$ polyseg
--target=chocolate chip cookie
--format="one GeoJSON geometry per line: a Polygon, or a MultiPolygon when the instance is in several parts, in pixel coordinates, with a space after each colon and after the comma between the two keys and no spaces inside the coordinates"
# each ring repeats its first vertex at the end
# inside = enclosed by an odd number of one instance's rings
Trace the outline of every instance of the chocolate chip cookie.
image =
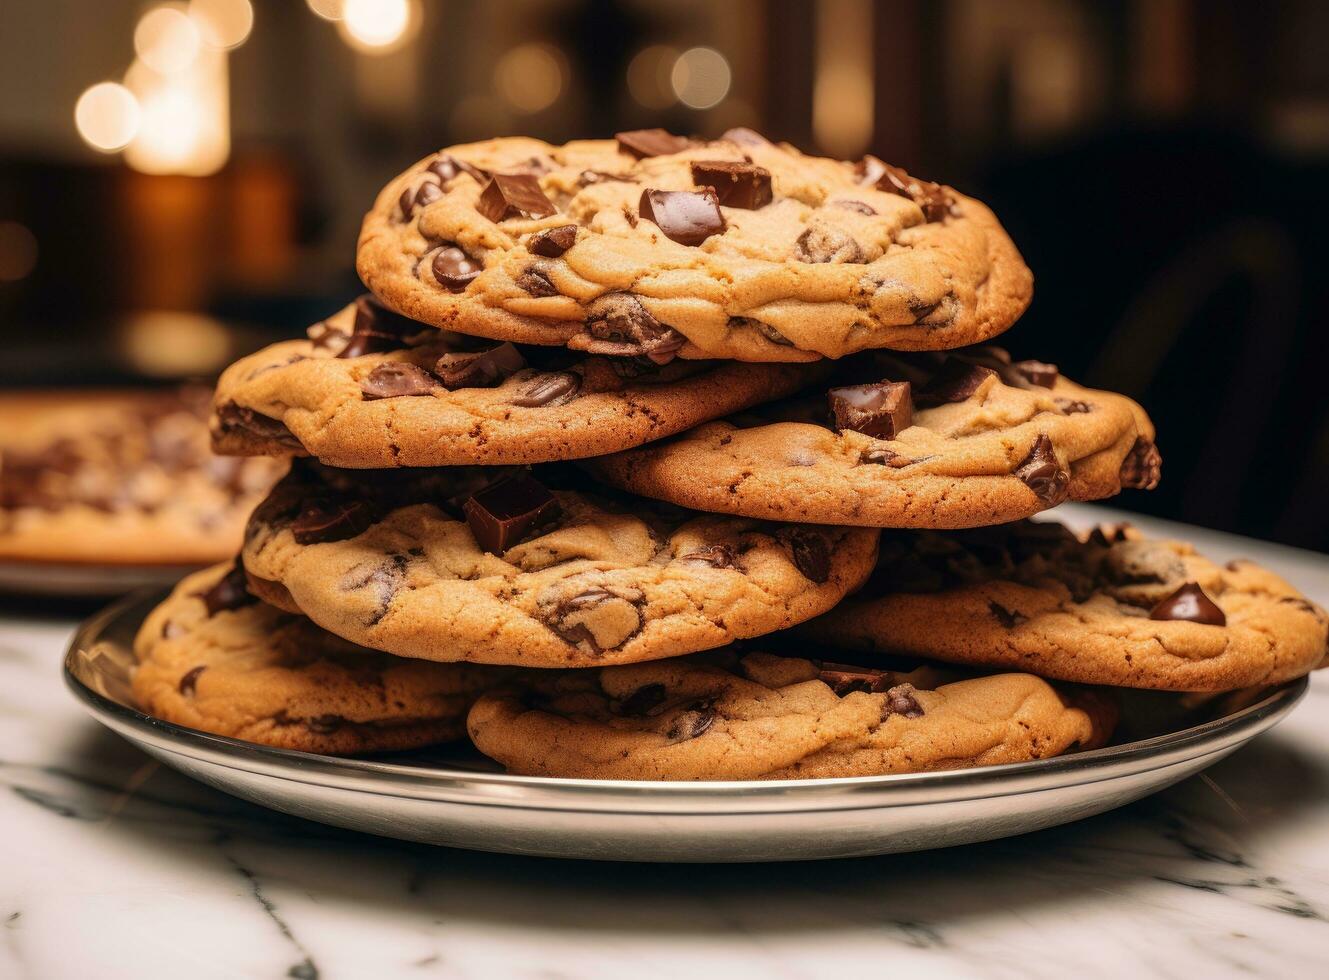
{"type": "Polygon", "coordinates": [[[610,664],[677,656],[782,629],[825,611],[863,582],[875,559],[876,530],[778,525],[689,513],[631,498],[610,499],[584,489],[551,489],[524,470],[497,475],[493,468],[448,468],[436,470],[336,471],[301,462],[252,516],[242,559],[253,591],[272,604],[304,615],[348,640],[399,655],[425,659],[552,667],[610,664]]]}
{"type": "Polygon", "coordinates": [[[504,138],[449,148],[412,166],[383,189],[362,226],[356,264],[363,280],[387,305],[410,317],[468,334],[521,343],[557,345],[608,356],[802,362],[872,348],[947,349],[987,339],[1010,327],[1029,303],[1033,279],[1006,233],[982,203],[867,156],[856,164],[803,155],[788,144],[773,144],[751,130],[732,130],[716,141],[696,141],[650,129],[558,146],[527,138],[504,138]]]}
{"type": "Polygon", "coordinates": [[[204,390],[192,389],[155,391],[35,391],[0,395],[0,558],[30,561],[107,564],[200,564],[230,557],[239,548],[246,516],[286,468],[279,461],[226,459],[211,455],[207,428],[208,396],[204,390]]]}
{"type": "Polygon", "coordinates": [[[1059,755],[1072,747],[1091,748],[1104,744],[1116,719],[1112,704],[1091,692],[1060,693],[1030,674],[1001,674],[946,683],[945,675],[928,666],[903,674],[754,653],[709,663],[692,658],[523,678],[518,688],[480,697],[468,716],[467,727],[475,746],[516,774],[578,778],[672,780],[802,779],[905,773],[1010,763],[1059,755]]]}
{"type": "Polygon", "coordinates": [[[327,754],[347,754],[406,749],[455,739],[464,735],[464,717],[474,698],[508,676],[503,669],[407,660],[358,647],[324,631],[302,617],[289,615],[259,602],[245,590],[244,575],[231,561],[188,576],[145,620],[134,645],[139,662],[133,678],[134,693],[144,713],[190,728],[277,747],[327,754]]]}
{"type": "Polygon", "coordinates": [[[311,340],[279,343],[233,364],[219,379],[212,425],[216,450],[230,454],[310,454],[330,465],[356,468],[531,463],[596,455],[634,447],[796,390],[828,371],[820,365],[682,361],[659,365],[647,358],[612,358],[551,348],[482,341],[447,333],[387,311],[369,297],[311,329],[311,340]]]}
{"type": "Polygon", "coordinates": [[[1247,561],[1216,565],[1182,542],[1149,540],[1127,526],[1101,528],[1081,539],[1057,523],[1025,523],[944,535],[925,532],[884,533],[878,570],[862,593],[800,629],[808,639],[858,650],[926,655],[943,661],[1027,670],[1041,676],[1085,683],[1177,691],[1222,691],[1284,682],[1325,664],[1329,616],[1280,577],[1247,561]]]}
{"type": "Polygon", "coordinates": [[[694,509],[778,520],[888,527],[959,528],[1018,520],[1066,501],[1106,498],[1124,487],[1151,488],[1158,482],[1160,462],[1151,422],[1137,404],[1122,396],[1082,387],[1060,376],[1054,365],[1014,360],[1000,347],[977,347],[942,354],[871,354],[841,364],[842,375],[823,396],[737,419],[702,425],[673,439],[587,462],[591,470],[611,485],[694,509]]]}

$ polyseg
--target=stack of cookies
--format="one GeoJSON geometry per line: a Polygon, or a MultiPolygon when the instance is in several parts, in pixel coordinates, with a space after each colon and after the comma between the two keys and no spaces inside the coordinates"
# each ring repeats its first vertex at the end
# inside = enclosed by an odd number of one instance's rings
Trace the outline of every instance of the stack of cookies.
{"type": "Polygon", "coordinates": [[[558,146],[518,138],[454,147],[421,162],[385,187],[363,224],[357,267],[371,292],[307,333],[237,362],[221,378],[214,401],[213,442],[220,453],[293,457],[291,472],[253,512],[240,558],[187,579],[142,627],[135,689],[147,712],[196,728],[278,746],[330,753],[393,751],[463,737],[513,773],[619,779],[796,778],[894,773],[1029,760],[1105,743],[1117,714],[1110,686],[1210,692],[1275,683],[1307,672],[1325,657],[1326,616],[1284,582],[1252,565],[1214,566],[1181,544],[1147,541],[1128,529],[1104,528],[1085,538],[1027,518],[1067,500],[1096,500],[1159,480],[1152,423],[1131,399],[1075,385],[1052,365],[984,345],[1016,320],[1031,299],[1032,277],[992,213],[979,202],[869,157],[856,164],[812,157],[743,129],[706,142],[650,130],[558,146]]]}

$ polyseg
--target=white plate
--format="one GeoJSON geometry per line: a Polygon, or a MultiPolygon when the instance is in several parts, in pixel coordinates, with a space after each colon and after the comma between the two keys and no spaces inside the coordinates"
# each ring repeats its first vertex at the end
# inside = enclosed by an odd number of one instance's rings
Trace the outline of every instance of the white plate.
{"type": "Polygon", "coordinates": [[[68,686],[98,720],[166,764],[219,789],[274,809],[340,827],[439,845],[533,855],[613,860],[734,862],[835,858],[927,849],[1015,835],[1091,816],[1154,793],[1216,762],[1284,718],[1306,692],[1305,678],[1243,700],[1244,707],[1215,709],[1218,716],[1190,727],[1089,752],[1019,764],[931,773],[821,780],[682,783],[557,779],[505,775],[481,758],[460,750],[409,753],[374,759],[345,759],[274,749],[186,729],[145,715],[134,707],[128,684],[132,637],[145,616],[163,594],[131,596],[89,619],[74,636],[63,665],[68,686]]]}

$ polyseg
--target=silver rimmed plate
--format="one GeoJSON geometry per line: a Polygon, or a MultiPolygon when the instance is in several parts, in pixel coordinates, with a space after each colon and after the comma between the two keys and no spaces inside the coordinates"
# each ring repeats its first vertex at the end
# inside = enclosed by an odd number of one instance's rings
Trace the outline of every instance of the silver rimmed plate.
{"type": "Polygon", "coordinates": [[[169,586],[201,566],[195,565],[115,565],[63,562],[25,561],[9,559],[0,561],[0,596],[18,596],[69,599],[111,599],[143,588],[169,586]]]}
{"type": "MultiPolygon", "coordinates": [[[[824,780],[672,783],[557,779],[505,775],[474,754],[431,751],[368,759],[342,759],[269,748],[190,730],[147,716],[135,709],[128,683],[133,633],[163,594],[131,596],[91,618],[75,634],[63,664],[67,684],[97,720],[166,764],[233,795],[300,817],[369,833],[440,845],[532,855],[612,860],[733,862],[838,858],[942,847],[1020,834],[1095,815],[1155,792],[1211,765],[1285,717],[1306,691],[1305,679],[1240,699],[1217,699],[1204,708],[1206,721],[1099,750],[1029,763],[932,773],[824,780]]],[[[1138,716],[1175,726],[1177,699],[1157,700],[1138,716]]]]}

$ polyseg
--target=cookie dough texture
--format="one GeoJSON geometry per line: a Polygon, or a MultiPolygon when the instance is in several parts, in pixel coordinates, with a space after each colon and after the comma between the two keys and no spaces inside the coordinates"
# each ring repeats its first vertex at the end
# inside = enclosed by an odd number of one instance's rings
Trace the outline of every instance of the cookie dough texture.
{"type": "MultiPolygon", "coordinates": [[[[613,503],[579,491],[555,490],[560,516],[499,555],[483,552],[445,491],[435,490],[428,498],[438,503],[404,503],[386,508],[363,532],[346,540],[298,544],[290,525],[303,500],[323,492],[292,475],[254,515],[242,559],[253,590],[275,605],[304,613],[325,629],[365,646],[419,659],[555,667],[611,664],[677,656],[782,629],[825,611],[862,583],[875,561],[876,530],[777,526],[752,521],[655,511],[646,501],[623,500],[613,503]]],[[[445,469],[436,473],[443,482],[465,478],[445,469]]]]}
{"type": "Polygon", "coordinates": [[[205,390],[47,390],[0,395],[0,559],[112,565],[147,564],[200,564],[232,557],[239,548],[247,515],[285,469],[285,463],[265,459],[239,460],[214,457],[209,448],[205,390]]]}
{"type": "Polygon", "coordinates": [[[801,629],[806,638],[856,650],[925,655],[942,661],[1028,671],[1046,677],[1093,684],[1178,691],[1221,691],[1281,683],[1325,664],[1329,616],[1278,576],[1248,561],[1217,565],[1183,542],[1147,539],[1133,529],[1112,530],[1081,540],[1059,525],[1023,525],[947,535],[903,532],[884,535],[879,570],[863,593],[801,629]],[[1225,614],[1226,625],[1149,618],[1154,607],[1187,583],[1196,583],[1225,614]]]}
{"type": "Polygon", "coordinates": [[[514,774],[632,780],[730,780],[828,778],[918,772],[1017,762],[1057,755],[1075,746],[1096,747],[1107,740],[1114,716],[1111,706],[1086,692],[1082,708],[1044,681],[1027,674],[1002,674],[938,685],[930,668],[885,677],[886,690],[837,692],[814,661],[753,653],[730,665],[701,663],[691,658],[524,679],[519,688],[481,697],[471,710],[466,726],[475,745],[514,774]]]}
{"type": "MultiPolygon", "coordinates": [[[[759,412],[744,419],[709,423],[661,443],[589,461],[593,472],[610,484],[632,492],[700,510],[774,520],[914,528],[962,528],[1019,520],[1067,500],[1094,500],[1114,495],[1124,486],[1151,487],[1158,477],[1153,425],[1140,407],[1127,397],[1083,387],[1059,376],[1051,387],[1011,384],[992,374],[962,401],[914,409],[913,424],[888,441],[850,430],[837,432],[825,422],[825,398],[813,399],[819,421],[775,421],[759,412]],[[1021,478],[1020,472],[1042,442],[1050,446],[1061,481],[1055,493],[1021,478]],[[1142,453],[1154,453],[1152,468],[1134,465],[1142,453]]],[[[916,378],[915,393],[935,371],[906,359],[880,356],[853,369],[865,380],[916,378]]]]}
{"type": "MultiPolygon", "coordinates": [[[[545,370],[529,365],[493,387],[462,387],[451,391],[440,383],[426,393],[374,398],[366,397],[361,384],[383,365],[408,364],[428,372],[447,345],[438,342],[410,349],[340,359],[326,344],[297,340],[280,343],[238,361],[224,372],[217,387],[212,427],[218,452],[247,455],[307,453],[329,465],[354,468],[525,464],[598,455],[634,447],[767,400],[787,395],[824,373],[815,365],[674,361],[663,366],[585,355],[564,355],[565,362],[545,370]],[[574,391],[544,404],[530,404],[530,392],[541,382],[563,383],[571,375],[574,391]],[[235,407],[261,416],[261,426],[222,425],[221,417],[233,417],[235,407]]],[[[348,307],[328,321],[334,331],[349,333],[353,310],[348,307]]]]}
{"type": "Polygon", "coordinates": [[[134,646],[139,663],[133,679],[133,691],[145,713],[189,728],[281,748],[328,754],[348,754],[405,749],[456,739],[464,734],[464,716],[477,695],[504,679],[503,670],[455,664],[438,664],[402,659],[358,647],[325,632],[304,618],[293,616],[255,601],[211,613],[202,597],[234,567],[228,562],[191,575],[145,620],[134,646]]]}
{"type": "Polygon", "coordinates": [[[804,155],[791,147],[761,140],[696,142],[675,153],[638,159],[611,140],[576,141],[559,147],[528,138],[505,138],[452,147],[411,167],[387,185],[364,220],[356,263],[363,281],[384,303],[408,316],[460,332],[511,341],[595,350],[606,338],[594,325],[607,317],[648,315],[651,334],[671,328],[681,334],[679,357],[793,362],[840,356],[866,348],[945,349],[979,341],[1001,333],[1021,315],[1032,294],[1032,276],[994,215],[978,201],[956,194],[944,218],[929,222],[915,201],[862,183],[852,164],[804,155]],[[695,161],[749,162],[769,172],[773,201],[755,209],[720,206],[726,228],[694,246],[672,240],[638,211],[644,190],[699,191],[690,166],[695,161]],[[487,177],[475,169],[534,174],[556,213],[536,219],[518,214],[495,222],[476,210],[487,177]],[[484,270],[456,293],[435,278],[432,259],[441,250],[456,247],[484,270]],[[575,243],[553,257],[531,250],[535,233],[575,224],[575,243]],[[401,205],[426,183],[438,186],[406,216],[401,205]]]}

